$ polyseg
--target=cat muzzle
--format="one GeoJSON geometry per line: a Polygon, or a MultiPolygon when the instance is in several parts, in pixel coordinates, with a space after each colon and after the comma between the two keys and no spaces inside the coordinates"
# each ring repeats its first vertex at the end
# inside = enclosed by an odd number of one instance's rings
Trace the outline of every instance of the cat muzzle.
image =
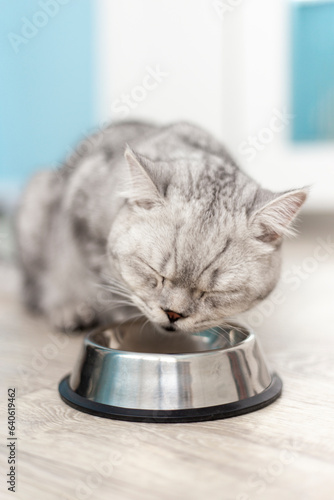
{"type": "Polygon", "coordinates": [[[167,316],[170,322],[173,323],[177,321],[178,319],[182,318],[186,317],[185,316],[181,314],[174,311],[168,310],[163,309],[167,316]]]}

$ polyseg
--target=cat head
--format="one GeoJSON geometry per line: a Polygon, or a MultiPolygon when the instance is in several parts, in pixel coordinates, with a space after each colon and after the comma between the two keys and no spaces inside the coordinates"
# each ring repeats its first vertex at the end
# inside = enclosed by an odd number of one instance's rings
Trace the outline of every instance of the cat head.
{"type": "Polygon", "coordinates": [[[167,162],[153,162],[127,148],[125,154],[129,182],[123,195],[127,199],[110,232],[108,247],[110,258],[120,278],[129,291],[133,303],[154,323],[167,330],[198,331],[222,324],[231,316],[249,309],[267,296],[277,283],[280,272],[280,249],[283,237],[292,233],[291,224],[306,198],[308,190],[302,189],[276,194],[262,188],[234,166],[217,157],[196,155],[167,162]]]}

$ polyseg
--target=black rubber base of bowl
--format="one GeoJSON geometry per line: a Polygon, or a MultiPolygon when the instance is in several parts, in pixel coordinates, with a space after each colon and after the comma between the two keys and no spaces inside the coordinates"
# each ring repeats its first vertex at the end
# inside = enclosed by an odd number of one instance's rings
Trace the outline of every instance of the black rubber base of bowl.
{"type": "Polygon", "coordinates": [[[72,407],[80,411],[101,417],[121,420],[160,423],[171,423],[194,422],[220,419],[233,417],[255,411],[269,405],[273,402],[281,395],[282,389],[282,382],[277,374],[273,374],[271,383],[263,392],[248,398],[239,401],[216,406],[192,409],[172,410],[154,410],[132,409],[107,405],[105,404],[94,402],[75,393],[69,386],[69,375],[62,380],[59,385],[59,392],[63,401],[72,407]]]}

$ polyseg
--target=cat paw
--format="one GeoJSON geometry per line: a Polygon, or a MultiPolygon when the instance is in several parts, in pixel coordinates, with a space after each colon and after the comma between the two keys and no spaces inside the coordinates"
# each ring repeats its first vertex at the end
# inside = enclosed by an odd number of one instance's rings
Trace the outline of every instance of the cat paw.
{"type": "Polygon", "coordinates": [[[49,315],[49,318],[51,323],[55,329],[68,333],[80,332],[97,325],[98,321],[97,315],[93,308],[84,302],[75,305],[71,304],[55,307],[49,315]]]}

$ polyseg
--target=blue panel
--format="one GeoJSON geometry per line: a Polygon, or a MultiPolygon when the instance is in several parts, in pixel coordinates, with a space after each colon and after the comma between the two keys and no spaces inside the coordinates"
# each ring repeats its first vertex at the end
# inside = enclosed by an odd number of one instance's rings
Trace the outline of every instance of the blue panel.
{"type": "Polygon", "coordinates": [[[94,126],[93,4],[91,0],[82,1],[70,0],[0,0],[1,13],[0,24],[0,58],[2,71],[0,81],[0,156],[1,168],[0,181],[3,191],[5,185],[18,186],[36,169],[60,162],[68,151],[83,133],[94,126]]]}
{"type": "Polygon", "coordinates": [[[292,140],[299,141],[334,140],[334,1],[319,1],[315,2],[292,2],[292,108],[294,116],[292,140]]]}

